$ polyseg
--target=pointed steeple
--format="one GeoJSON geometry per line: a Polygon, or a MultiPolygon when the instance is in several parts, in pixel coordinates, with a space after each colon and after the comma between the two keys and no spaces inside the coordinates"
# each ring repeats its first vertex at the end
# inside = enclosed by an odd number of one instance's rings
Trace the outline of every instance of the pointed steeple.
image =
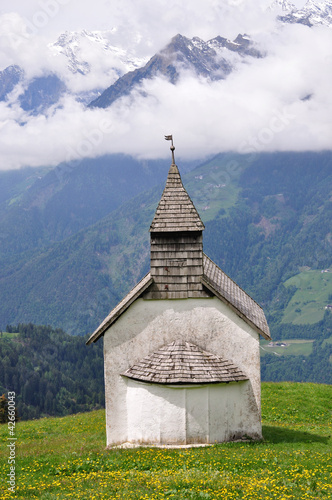
{"type": "MultiPolygon", "coordinates": [[[[168,175],[166,185],[150,228],[151,238],[151,276],[154,282],[148,293],[149,298],[158,299],[168,298],[173,299],[206,296],[201,279],[203,275],[203,248],[202,233],[204,225],[199,216],[193,203],[183,185],[179,171],[174,159],[174,147],[172,142],[172,163],[168,175]]],[[[172,136],[166,136],[166,140],[172,140],[172,136]]]]}
{"type": "Polygon", "coordinates": [[[204,230],[204,226],[194,205],[183,185],[178,168],[175,164],[172,164],[168,174],[167,182],[150,228],[150,232],[167,232],[190,231],[200,231],[204,230]]]}

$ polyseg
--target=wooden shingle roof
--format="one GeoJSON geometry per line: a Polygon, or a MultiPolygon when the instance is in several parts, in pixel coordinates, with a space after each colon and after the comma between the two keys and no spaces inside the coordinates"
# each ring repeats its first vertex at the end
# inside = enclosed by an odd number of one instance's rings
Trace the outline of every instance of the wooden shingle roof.
{"type": "Polygon", "coordinates": [[[168,232],[191,231],[200,231],[204,230],[204,226],[193,203],[185,189],[182,183],[181,177],[177,166],[172,164],[169,171],[166,185],[155,214],[154,218],[150,227],[150,232],[168,232]]]}
{"type": "Polygon", "coordinates": [[[204,285],[224,302],[228,304],[240,316],[265,338],[271,340],[270,331],[262,308],[239,286],[216,265],[210,258],[203,254],[203,276],[202,281],[204,285]]]}
{"type": "Polygon", "coordinates": [[[189,342],[179,340],[162,347],[154,353],[141,360],[122,374],[129,378],[146,382],[162,384],[198,384],[239,382],[249,378],[237,367],[229,361],[202,350],[196,345],[189,342]]]}
{"type": "MultiPolygon", "coordinates": [[[[222,301],[227,304],[246,322],[267,340],[271,340],[270,332],[263,309],[207,256],[203,253],[203,270],[202,283],[207,288],[222,301]]],[[[105,332],[125,311],[130,305],[146,291],[154,281],[149,272],[122,300],[109,314],[87,341],[87,345],[98,340],[105,332]]]]}

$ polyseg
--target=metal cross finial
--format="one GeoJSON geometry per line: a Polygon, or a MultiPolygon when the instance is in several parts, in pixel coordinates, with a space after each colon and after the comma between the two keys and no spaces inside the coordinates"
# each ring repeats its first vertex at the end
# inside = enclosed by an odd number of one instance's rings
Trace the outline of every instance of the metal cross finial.
{"type": "Polygon", "coordinates": [[[173,144],[173,136],[171,135],[165,135],[165,140],[171,140],[171,145],[170,149],[172,152],[172,165],[175,165],[175,161],[174,152],[175,148],[173,144]]]}

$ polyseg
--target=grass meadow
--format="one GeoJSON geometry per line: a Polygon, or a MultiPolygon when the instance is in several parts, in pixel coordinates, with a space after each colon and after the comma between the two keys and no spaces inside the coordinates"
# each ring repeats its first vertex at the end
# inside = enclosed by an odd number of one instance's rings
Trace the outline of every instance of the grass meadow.
{"type": "Polygon", "coordinates": [[[332,272],[325,272],[323,273],[319,270],[306,270],[289,279],[284,283],[286,287],[294,284],[298,288],[289,302],[284,312],[282,323],[305,324],[313,324],[323,319],[326,305],[330,303],[329,297],[332,293],[332,272]]]}
{"type": "Polygon", "coordinates": [[[284,341],[277,341],[278,343],[282,342],[286,343],[284,347],[281,347],[274,344],[272,347],[268,347],[270,341],[265,340],[261,340],[260,344],[261,346],[261,356],[268,354],[275,354],[281,356],[285,355],[308,356],[312,353],[314,340],[300,339],[288,339],[284,341]]]}
{"type": "Polygon", "coordinates": [[[21,499],[87,499],[246,499],[250,500],[269,499],[332,499],[332,458],[331,454],[332,400],[332,386],[304,383],[262,383],[262,414],[264,441],[227,443],[190,449],[168,449],[146,448],[105,450],[105,425],[104,410],[58,418],[47,418],[31,421],[19,422],[15,430],[16,442],[15,456],[16,493],[9,492],[7,482],[9,450],[6,446],[8,441],[8,425],[0,425],[1,453],[1,478],[0,499],[16,498],[21,499]]]}

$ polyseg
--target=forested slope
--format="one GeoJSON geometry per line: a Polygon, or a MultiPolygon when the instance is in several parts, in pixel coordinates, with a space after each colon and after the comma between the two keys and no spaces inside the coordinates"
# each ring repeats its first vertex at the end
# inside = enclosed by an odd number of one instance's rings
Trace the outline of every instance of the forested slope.
{"type": "MultiPolygon", "coordinates": [[[[204,250],[217,264],[262,305],[267,314],[273,337],[299,335],[298,322],[284,323],[284,312],[296,291],[302,287],[301,276],[303,269],[320,270],[331,267],[332,217],[332,162],[331,153],[276,153],[251,156],[220,155],[183,176],[184,182],[206,225],[204,233],[204,250]],[[299,278],[291,287],[284,283],[294,275],[299,278]]],[[[13,257],[14,262],[2,271],[0,282],[0,296],[2,307],[1,327],[5,327],[7,323],[31,322],[59,327],[70,333],[85,334],[94,330],[111,309],[149,269],[149,227],[164,184],[141,194],[123,204],[95,223],[58,242],[40,248],[36,246],[31,254],[22,253],[13,257]]],[[[324,294],[311,300],[316,303],[318,321],[309,327],[304,322],[303,335],[316,337],[317,324],[324,319],[324,310],[332,293],[330,281],[326,281],[324,294]]],[[[320,327],[320,338],[327,338],[331,333],[328,318],[320,327]]]]}
{"type": "Polygon", "coordinates": [[[11,332],[0,335],[0,394],[15,391],[18,416],[23,419],[39,418],[44,415],[65,415],[104,407],[104,382],[102,341],[87,348],[83,337],[70,336],[59,329],[53,329],[47,326],[38,326],[31,324],[22,324],[7,328],[11,332]]]}

